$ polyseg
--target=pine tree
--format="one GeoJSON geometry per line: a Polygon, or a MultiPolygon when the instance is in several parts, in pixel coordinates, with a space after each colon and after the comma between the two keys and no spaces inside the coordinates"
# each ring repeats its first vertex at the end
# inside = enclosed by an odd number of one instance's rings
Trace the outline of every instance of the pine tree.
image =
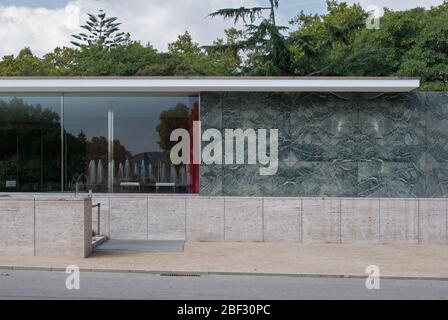
{"type": "Polygon", "coordinates": [[[243,39],[233,44],[233,47],[247,53],[249,57],[249,68],[253,69],[252,74],[275,75],[289,75],[292,73],[291,58],[291,53],[288,47],[288,39],[281,33],[289,28],[277,25],[276,18],[276,11],[279,6],[279,0],[269,0],[269,6],[247,8],[245,7],[221,9],[209,15],[212,18],[220,16],[227,20],[232,19],[234,23],[243,22],[245,26],[243,39]],[[256,66],[255,70],[252,66],[256,66]]]}
{"type": "Polygon", "coordinates": [[[98,45],[104,48],[110,48],[116,46],[125,42],[129,39],[129,35],[119,31],[119,27],[122,23],[116,22],[119,18],[115,17],[107,17],[105,12],[103,10],[99,10],[98,15],[88,14],[89,19],[87,20],[85,25],[80,27],[88,31],[88,33],[81,33],[77,35],[71,35],[79,41],[71,41],[72,44],[78,47],[98,45]]]}

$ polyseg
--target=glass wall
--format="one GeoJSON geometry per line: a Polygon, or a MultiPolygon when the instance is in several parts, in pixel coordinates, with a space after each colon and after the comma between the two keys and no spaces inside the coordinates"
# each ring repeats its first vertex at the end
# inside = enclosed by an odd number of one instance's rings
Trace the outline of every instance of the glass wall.
{"type": "Polygon", "coordinates": [[[61,192],[61,96],[5,95],[0,95],[0,192],[61,192]]]}
{"type": "Polygon", "coordinates": [[[177,95],[173,96],[135,95],[64,95],[64,143],[65,147],[64,172],[64,190],[69,191],[82,191],[124,193],[179,192],[197,193],[198,169],[192,166],[173,166],[169,156],[170,150],[174,143],[170,141],[170,134],[175,129],[182,128],[192,131],[192,122],[198,120],[198,97],[177,95]]]}
{"type": "Polygon", "coordinates": [[[172,166],[169,155],[171,148],[176,142],[170,142],[170,134],[174,129],[183,128],[192,133],[193,122],[198,120],[199,107],[198,96],[178,95],[109,94],[103,95],[69,94],[65,95],[0,95],[0,192],[86,192],[91,191],[97,193],[150,193],[154,192],[167,193],[198,193],[199,170],[197,165],[172,166]]]}

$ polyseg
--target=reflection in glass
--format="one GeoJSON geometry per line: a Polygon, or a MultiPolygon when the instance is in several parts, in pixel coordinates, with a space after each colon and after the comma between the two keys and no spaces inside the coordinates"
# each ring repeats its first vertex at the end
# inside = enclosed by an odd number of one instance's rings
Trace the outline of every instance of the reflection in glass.
{"type": "Polygon", "coordinates": [[[197,122],[198,106],[198,98],[186,96],[151,96],[145,95],[123,96],[125,95],[97,96],[66,95],[64,100],[65,155],[65,180],[66,190],[75,190],[76,185],[80,191],[133,193],[164,192],[197,192],[198,169],[191,166],[172,166],[169,155],[171,148],[176,142],[170,142],[171,131],[181,128],[191,131],[193,120],[197,122]]]}
{"type": "Polygon", "coordinates": [[[61,191],[61,96],[0,96],[0,192],[42,192],[61,191]]]}

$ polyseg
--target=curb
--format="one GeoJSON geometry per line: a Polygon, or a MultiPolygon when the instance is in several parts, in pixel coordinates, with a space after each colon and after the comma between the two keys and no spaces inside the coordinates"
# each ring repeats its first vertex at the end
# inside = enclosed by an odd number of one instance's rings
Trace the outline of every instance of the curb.
{"type": "MultiPolygon", "coordinates": [[[[155,270],[142,270],[134,269],[130,270],[122,269],[80,268],[80,272],[99,273],[119,273],[157,275],[167,277],[196,277],[212,275],[227,276],[246,276],[269,277],[284,277],[307,278],[328,278],[351,279],[366,279],[367,275],[354,275],[332,274],[299,274],[277,273],[262,273],[240,272],[215,272],[211,271],[207,272],[201,271],[169,271],[165,270],[161,271],[155,270]]],[[[19,271],[36,271],[59,272],[65,272],[66,268],[34,267],[8,266],[0,266],[0,271],[14,270],[19,271]]],[[[438,281],[448,281],[448,277],[400,276],[381,276],[381,279],[394,280],[415,280],[438,281]]]]}

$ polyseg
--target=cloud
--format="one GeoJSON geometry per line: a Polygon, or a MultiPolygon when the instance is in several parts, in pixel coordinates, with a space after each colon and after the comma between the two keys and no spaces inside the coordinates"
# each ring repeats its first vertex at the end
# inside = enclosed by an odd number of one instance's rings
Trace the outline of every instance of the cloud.
{"type": "Polygon", "coordinates": [[[24,47],[30,47],[40,54],[46,52],[50,49],[65,43],[64,41],[71,32],[77,29],[79,25],[80,8],[72,4],[68,4],[65,8],[52,10],[43,8],[16,7],[14,6],[0,7],[0,44],[0,55],[10,54],[14,54],[24,47]]]}
{"type": "Polygon", "coordinates": [[[218,37],[223,36],[223,30],[233,25],[219,18],[213,19],[207,18],[208,14],[220,8],[258,5],[258,0],[135,0],[75,0],[70,2],[63,8],[53,9],[10,6],[0,6],[0,44],[0,56],[7,54],[15,54],[24,47],[30,47],[36,55],[42,55],[51,51],[56,47],[70,44],[71,35],[80,31],[79,25],[85,20],[88,12],[96,12],[100,9],[104,9],[108,15],[117,16],[122,23],[121,31],[130,32],[133,39],[140,40],[144,43],[149,42],[159,49],[165,50],[169,42],[174,42],[178,35],[188,30],[196,41],[202,44],[208,44],[218,37]]]}

